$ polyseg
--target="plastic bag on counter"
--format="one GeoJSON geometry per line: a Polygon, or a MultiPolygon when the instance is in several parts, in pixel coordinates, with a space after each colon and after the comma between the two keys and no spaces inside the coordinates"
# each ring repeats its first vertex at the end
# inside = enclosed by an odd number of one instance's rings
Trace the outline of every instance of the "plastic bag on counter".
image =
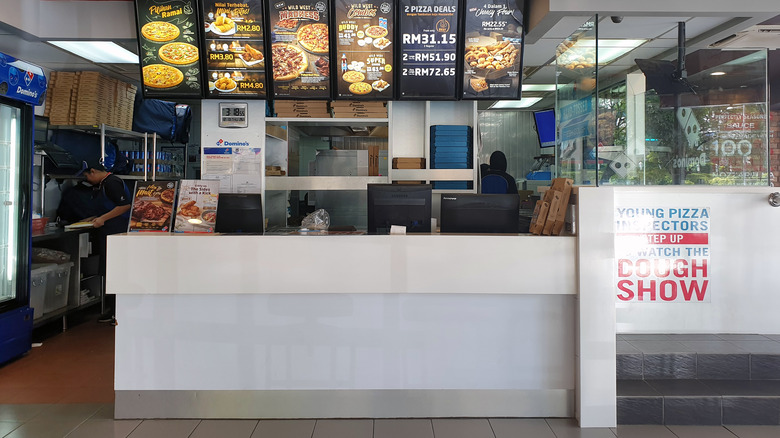
{"type": "Polygon", "coordinates": [[[301,225],[301,229],[318,230],[328,230],[330,224],[330,220],[329,215],[326,210],[322,209],[318,209],[313,212],[307,215],[302,221],[301,225]]]}
{"type": "Polygon", "coordinates": [[[46,248],[32,247],[32,263],[55,263],[57,264],[70,262],[71,258],[71,254],[61,251],[46,248]]]}

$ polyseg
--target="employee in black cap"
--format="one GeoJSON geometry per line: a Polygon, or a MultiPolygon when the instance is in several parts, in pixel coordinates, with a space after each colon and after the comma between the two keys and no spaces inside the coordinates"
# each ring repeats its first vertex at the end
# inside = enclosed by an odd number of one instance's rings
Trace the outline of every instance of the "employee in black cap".
{"type": "MultiPolygon", "coordinates": [[[[131,194],[122,179],[108,171],[99,161],[84,161],[81,169],[76,176],[84,176],[88,183],[92,186],[100,208],[100,214],[91,221],[96,230],[96,252],[100,257],[101,272],[105,274],[106,258],[106,239],[108,235],[127,231],[131,206],[131,194]]],[[[106,295],[104,301],[104,310],[98,322],[106,322],[115,323],[114,317],[115,295],[106,295]]]]}

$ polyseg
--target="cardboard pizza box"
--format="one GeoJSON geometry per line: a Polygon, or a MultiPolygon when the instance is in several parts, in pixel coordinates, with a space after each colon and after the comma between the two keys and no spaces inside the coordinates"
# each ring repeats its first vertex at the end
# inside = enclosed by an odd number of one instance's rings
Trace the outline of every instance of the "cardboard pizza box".
{"type": "Polygon", "coordinates": [[[562,194],[560,207],[556,216],[554,226],[552,231],[552,235],[561,235],[565,225],[566,213],[572,199],[573,183],[573,179],[560,178],[556,178],[553,183],[553,187],[557,187],[561,192],[562,194]]]}
{"type": "Polygon", "coordinates": [[[551,235],[555,222],[558,212],[561,206],[562,197],[562,193],[556,190],[552,190],[552,200],[549,205],[548,214],[543,227],[542,232],[543,235],[551,235]]]}
{"type": "Polygon", "coordinates": [[[544,223],[548,213],[549,207],[549,203],[543,200],[536,201],[536,203],[530,224],[529,228],[529,232],[533,234],[538,235],[543,231],[544,223]]]}

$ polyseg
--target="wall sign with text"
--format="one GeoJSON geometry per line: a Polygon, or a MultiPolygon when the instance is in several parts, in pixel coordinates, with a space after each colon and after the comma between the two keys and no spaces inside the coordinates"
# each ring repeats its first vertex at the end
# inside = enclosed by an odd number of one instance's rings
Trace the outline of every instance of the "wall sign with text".
{"type": "Polygon", "coordinates": [[[278,98],[311,99],[327,99],[331,97],[330,80],[330,30],[328,17],[329,11],[329,2],[324,0],[284,0],[282,1],[269,1],[269,9],[268,16],[270,36],[270,56],[272,64],[273,82],[273,97],[278,98]]]}
{"type": "Polygon", "coordinates": [[[711,302],[710,271],[710,208],[698,206],[640,206],[636,207],[619,207],[615,209],[615,246],[617,302],[658,303],[668,302],[683,303],[711,302]]]}
{"type": "Polygon", "coordinates": [[[391,100],[393,96],[393,71],[394,67],[393,50],[393,20],[395,4],[392,0],[335,0],[335,25],[337,33],[336,52],[338,63],[335,69],[337,89],[336,98],[347,99],[391,100]]]}
{"type": "Polygon", "coordinates": [[[465,43],[463,63],[464,68],[463,89],[462,99],[520,99],[522,75],[523,41],[524,37],[522,0],[466,0],[465,19],[465,43]]]}
{"type": "Polygon", "coordinates": [[[206,73],[208,84],[207,97],[223,99],[230,98],[266,98],[267,88],[262,4],[260,0],[227,1],[203,0],[202,5],[204,24],[203,48],[206,53],[206,73]]]}
{"type": "Polygon", "coordinates": [[[458,7],[460,0],[401,0],[399,6],[399,67],[398,78],[399,98],[404,99],[455,99],[457,95],[457,74],[460,64],[457,54],[459,15],[458,7]]]}
{"type": "Polygon", "coordinates": [[[201,53],[199,47],[201,26],[195,4],[189,0],[136,0],[135,5],[138,36],[140,65],[142,70],[143,96],[150,98],[196,98],[202,96],[202,88],[201,53]]]}

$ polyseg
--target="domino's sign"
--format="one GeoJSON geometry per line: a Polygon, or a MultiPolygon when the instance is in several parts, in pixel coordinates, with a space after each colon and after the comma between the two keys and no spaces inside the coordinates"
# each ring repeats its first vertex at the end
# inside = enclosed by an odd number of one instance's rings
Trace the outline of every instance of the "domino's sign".
{"type": "Polygon", "coordinates": [[[47,80],[41,67],[17,59],[4,53],[0,53],[0,95],[16,100],[25,102],[34,105],[40,105],[44,103],[47,86],[47,80]]]}

